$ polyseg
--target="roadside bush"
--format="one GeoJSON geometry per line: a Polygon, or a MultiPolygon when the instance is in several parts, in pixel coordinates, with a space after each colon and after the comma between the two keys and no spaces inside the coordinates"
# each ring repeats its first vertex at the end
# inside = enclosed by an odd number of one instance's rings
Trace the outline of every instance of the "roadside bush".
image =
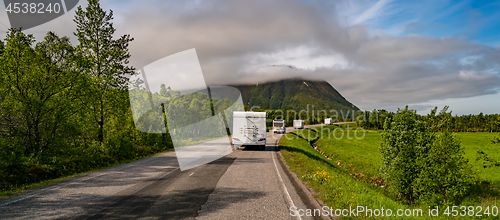
{"type": "Polygon", "coordinates": [[[102,167],[114,163],[108,155],[109,155],[108,151],[105,146],[97,141],[92,141],[88,146],[84,146],[68,149],[71,155],[61,155],[61,159],[57,161],[57,166],[60,173],[64,176],[87,171],[98,167],[102,167]]]}
{"type": "MultiPolygon", "coordinates": [[[[16,138],[6,138],[0,137],[0,190],[11,187],[9,185],[18,184],[19,177],[24,175],[26,168],[22,166],[26,162],[26,158],[23,155],[23,151],[17,144],[16,138]]],[[[20,182],[26,182],[25,180],[20,182]]]]}
{"type": "Polygon", "coordinates": [[[382,135],[382,142],[380,147],[381,159],[381,172],[385,180],[389,182],[391,187],[396,194],[401,199],[412,203],[415,198],[413,184],[421,171],[418,165],[418,160],[424,157],[430,146],[431,141],[431,137],[428,132],[424,122],[419,120],[416,111],[408,109],[407,105],[405,109],[401,109],[393,116],[392,122],[388,117],[384,125],[384,132],[382,135]]]}
{"type": "Polygon", "coordinates": [[[107,140],[105,146],[109,149],[109,153],[111,157],[113,157],[116,161],[120,161],[133,158],[136,152],[135,153],[134,145],[130,142],[128,138],[124,137],[124,135],[123,134],[119,134],[111,137],[107,140]]]}
{"type": "Polygon", "coordinates": [[[477,151],[477,157],[476,159],[477,161],[482,160],[483,162],[483,167],[486,168],[491,167],[500,166],[500,161],[497,161],[497,160],[490,157],[489,155],[482,151],[477,151]]]}
{"type": "Polygon", "coordinates": [[[381,169],[382,173],[399,198],[412,203],[416,200],[420,203],[432,206],[448,203],[458,204],[469,191],[475,180],[475,176],[468,162],[464,157],[464,152],[459,142],[455,139],[455,135],[448,131],[451,118],[451,112],[447,112],[447,106],[435,117],[439,119],[439,129],[443,133],[431,133],[423,121],[419,120],[415,110],[408,110],[408,105],[406,108],[397,112],[391,121],[386,120],[380,149],[382,162],[381,169]]]}
{"type": "Polygon", "coordinates": [[[451,113],[446,112],[447,106],[438,115],[441,133],[431,133],[425,123],[418,118],[416,111],[406,108],[396,113],[391,121],[386,120],[380,150],[382,159],[381,172],[399,198],[411,203],[416,201],[430,205],[437,205],[447,203],[458,204],[469,191],[475,180],[475,176],[468,162],[464,157],[464,152],[460,144],[449,130],[449,126],[451,118],[451,113]]]}
{"type": "Polygon", "coordinates": [[[22,164],[26,162],[26,158],[22,156],[24,153],[22,148],[20,148],[18,143],[18,139],[14,138],[6,138],[0,137],[0,173],[8,171],[4,168],[9,167],[14,167],[18,165],[22,164]]]}
{"type": "Polygon", "coordinates": [[[0,138],[0,191],[12,188],[17,188],[29,184],[51,179],[57,177],[59,174],[53,167],[41,164],[33,164],[29,158],[23,156],[23,150],[20,146],[19,142],[20,140],[16,138],[8,137],[10,138],[0,138]]]}
{"type": "Polygon", "coordinates": [[[427,156],[420,161],[422,169],[413,186],[418,198],[421,202],[431,206],[450,203],[453,204],[459,204],[463,197],[468,193],[470,188],[474,183],[475,179],[472,170],[464,156],[464,152],[460,144],[452,133],[445,131],[437,136],[429,151],[427,156]]]}
{"type": "Polygon", "coordinates": [[[493,137],[490,141],[492,144],[496,144],[500,143],[500,135],[498,136],[493,137]]]}

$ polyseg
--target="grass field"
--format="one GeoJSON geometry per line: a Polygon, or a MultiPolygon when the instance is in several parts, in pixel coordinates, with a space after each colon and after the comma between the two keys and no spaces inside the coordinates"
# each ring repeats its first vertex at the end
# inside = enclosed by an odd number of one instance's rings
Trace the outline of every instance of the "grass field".
{"type": "MultiPolygon", "coordinates": [[[[356,139],[353,129],[348,137],[344,126],[344,134],[342,138],[342,131],[335,126],[328,126],[309,130],[303,130],[288,134],[280,142],[281,151],[291,169],[318,193],[318,195],[328,206],[336,208],[346,208],[358,206],[366,206],[372,209],[390,209],[394,212],[399,209],[422,209],[424,216],[417,219],[428,219],[428,207],[421,207],[414,205],[404,205],[397,201],[391,194],[379,173],[379,156],[378,149],[380,145],[381,135],[380,131],[367,131],[363,136],[359,132],[356,139]],[[311,147],[308,142],[313,143],[332,160],[329,160],[311,147]]],[[[489,139],[498,134],[493,133],[459,133],[455,136],[461,141],[464,148],[466,158],[468,158],[481,183],[473,189],[471,195],[459,205],[470,205],[486,207],[499,206],[500,167],[484,168],[482,162],[476,160],[478,150],[482,150],[494,159],[500,159],[500,144],[491,144],[489,139]]],[[[443,214],[444,209],[440,209],[440,218],[445,219],[452,218],[443,214]]],[[[487,219],[498,219],[490,215],[487,219]]],[[[363,218],[368,217],[363,215],[356,218],[363,218]]],[[[456,219],[463,218],[457,215],[456,219]]]]}

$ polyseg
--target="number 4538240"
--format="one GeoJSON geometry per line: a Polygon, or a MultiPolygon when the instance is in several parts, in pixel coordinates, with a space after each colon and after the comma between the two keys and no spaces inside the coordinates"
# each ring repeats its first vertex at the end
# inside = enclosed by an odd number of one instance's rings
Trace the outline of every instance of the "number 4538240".
{"type": "Polygon", "coordinates": [[[46,5],[43,3],[9,3],[6,8],[7,13],[11,13],[20,14],[18,13],[27,14],[38,14],[49,13],[53,13],[58,14],[61,10],[61,5],[58,3],[50,3],[46,5]]]}
{"type": "Polygon", "coordinates": [[[445,210],[443,214],[444,214],[448,216],[459,216],[457,215],[464,216],[497,216],[499,211],[497,206],[489,206],[485,208],[484,208],[480,206],[475,207],[473,206],[448,206],[445,210]]]}

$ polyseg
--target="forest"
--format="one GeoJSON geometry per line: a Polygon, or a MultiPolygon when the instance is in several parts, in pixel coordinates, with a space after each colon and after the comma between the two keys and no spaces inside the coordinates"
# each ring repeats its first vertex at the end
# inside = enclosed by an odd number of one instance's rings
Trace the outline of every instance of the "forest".
{"type": "Polygon", "coordinates": [[[167,134],[144,133],[135,128],[128,96],[127,75],[134,75],[134,67],[128,66],[129,53],[128,45],[134,39],[127,34],[113,39],[114,30],[112,23],[113,13],[104,11],[98,1],[90,1],[86,9],[78,8],[74,21],[77,25],[76,36],[79,42],[74,46],[67,37],[49,31],[43,39],[37,39],[20,29],[10,29],[5,39],[0,40],[0,94],[0,190],[1,194],[23,189],[30,184],[59,177],[68,176],[146,156],[173,148],[167,134]]]}

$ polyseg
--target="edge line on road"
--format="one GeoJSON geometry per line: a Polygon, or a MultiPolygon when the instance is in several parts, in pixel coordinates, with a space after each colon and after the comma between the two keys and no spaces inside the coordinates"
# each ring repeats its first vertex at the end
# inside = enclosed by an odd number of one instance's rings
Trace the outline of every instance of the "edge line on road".
{"type": "MultiPolygon", "coordinates": [[[[295,206],[295,205],[287,189],[286,185],[285,185],[283,180],[280,174],[275,160],[276,155],[276,152],[274,152],[273,154],[272,152],[272,157],[276,172],[277,172],[278,176],[284,190],[291,205],[291,206],[295,206]]],[[[279,138],[278,138],[275,143],[275,147],[278,147],[279,138]]],[[[302,218],[298,215],[297,214],[298,219],[302,220],[302,218]]]]}

